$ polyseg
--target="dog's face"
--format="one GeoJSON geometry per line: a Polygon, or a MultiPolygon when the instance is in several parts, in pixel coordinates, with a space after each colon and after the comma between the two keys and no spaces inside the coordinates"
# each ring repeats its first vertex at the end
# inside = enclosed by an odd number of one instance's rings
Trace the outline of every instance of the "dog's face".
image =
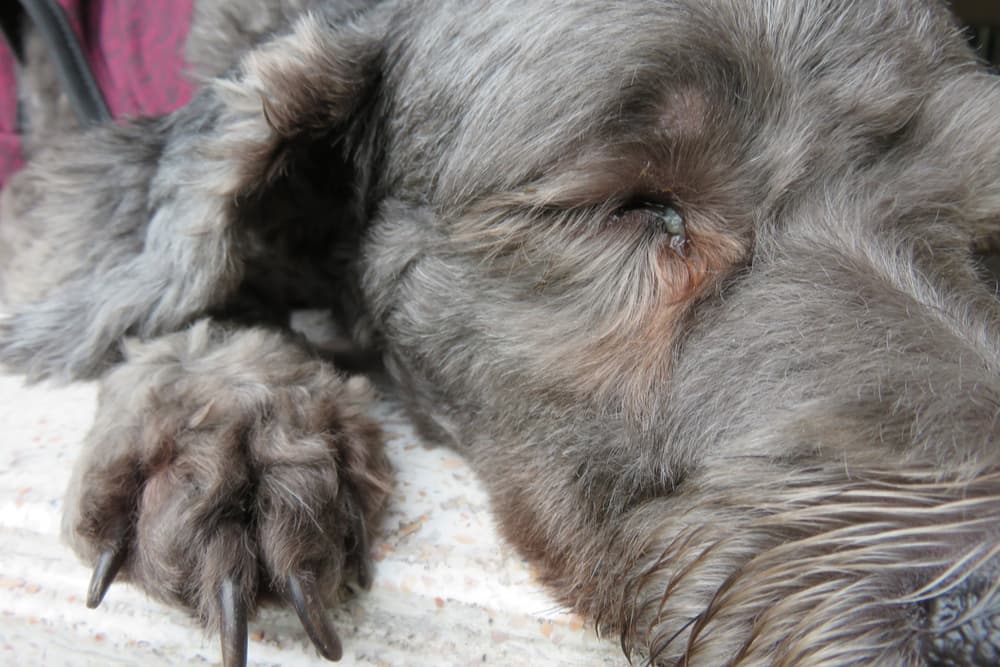
{"type": "MultiPolygon", "coordinates": [[[[602,3],[442,5],[406,23],[405,38],[389,52],[386,191],[390,193],[370,244],[369,291],[401,359],[434,360],[413,372],[450,386],[442,395],[486,398],[577,406],[662,431],[670,405],[698,387],[678,387],[677,376],[720,361],[701,358],[699,336],[723,338],[743,365],[745,345],[785,323],[761,298],[789,306],[804,292],[821,299],[832,291],[856,293],[889,267],[869,267],[866,246],[910,256],[925,274],[972,281],[972,237],[996,219],[995,148],[996,124],[990,111],[998,86],[984,74],[976,74],[944,11],[921,3],[697,3],[653,2],[613,6],[602,3]],[[781,263],[796,264],[799,283],[767,285],[781,263]],[[721,333],[718,318],[734,320],[732,333],[721,333]]],[[[796,325],[811,354],[824,337],[796,325]]],[[[821,327],[830,326],[819,302],[812,307],[821,327]]],[[[739,385],[751,382],[741,364],[739,385]]]]}
{"type": "MultiPolygon", "coordinates": [[[[529,554],[545,553],[567,520],[552,495],[526,495],[518,481],[538,476],[596,516],[632,511],[655,497],[672,497],[692,525],[742,521],[729,508],[821,504],[844,490],[853,476],[927,482],[985,480],[975,493],[994,494],[996,413],[1000,393],[995,303],[969,249],[1000,222],[1000,85],[976,68],[942,8],[921,2],[843,2],[442,3],[408,22],[388,56],[385,193],[367,248],[366,286],[394,373],[411,387],[430,431],[451,438],[481,462],[508,535],[529,554]],[[546,457],[563,461],[560,474],[546,472],[546,457]]],[[[891,600],[928,583],[940,562],[957,561],[995,539],[967,525],[946,539],[929,515],[897,527],[921,536],[902,546],[885,537],[884,561],[910,560],[911,570],[886,571],[864,594],[891,600]]],[[[808,589],[786,612],[801,615],[820,600],[891,617],[893,651],[927,610],[871,611],[860,598],[808,589]]],[[[766,590],[755,603],[782,597],[762,564],[727,580],[739,592],[766,590]]],[[[839,521],[879,525],[891,508],[874,502],[825,512],[839,521]]],[[[822,531],[821,522],[804,530],[800,518],[773,522],[778,541],[822,531]]],[[[808,561],[808,539],[785,575],[804,580],[825,566],[808,561]]],[[[745,535],[731,561],[740,566],[765,547],[745,535]]],[[[681,560],[691,554],[676,544],[650,560],[681,560]]],[[[555,558],[544,578],[562,582],[565,561],[555,558]]],[[[837,540],[826,535],[820,552],[837,551],[837,540]]],[[[736,622],[715,608],[715,623],[736,622]]],[[[659,604],[659,621],[675,612],[659,604]]]]}
{"type": "MultiPolygon", "coordinates": [[[[31,373],[95,374],[114,361],[123,335],[149,336],[148,349],[226,349],[236,338],[208,323],[177,331],[263,284],[289,308],[274,273],[349,320],[363,341],[375,336],[421,427],[465,452],[486,485],[502,529],[563,601],[660,665],[997,665],[1000,620],[1000,499],[998,302],[971,250],[996,236],[1000,203],[1000,83],[977,67],[943,7],[925,0],[543,0],[317,1],[289,30],[259,44],[177,115],[143,124],[97,128],[66,149],[37,156],[23,178],[40,196],[25,196],[17,214],[49,234],[20,267],[51,263],[52,292],[2,323],[0,360],[31,373]]],[[[154,414],[153,451],[204,422],[227,382],[212,375],[209,401],[146,370],[133,353],[111,377],[90,442],[97,462],[120,450],[124,473],[91,479],[85,464],[65,521],[80,553],[98,562],[97,584],[106,585],[126,548],[139,547],[138,563],[164,565],[136,578],[161,597],[194,608],[186,579],[232,571],[230,551],[245,557],[248,582],[266,570],[246,548],[211,552],[210,567],[192,566],[190,534],[215,539],[212,502],[200,522],[152,532],[185,548],[131,545],[119,526],[185,499],[184,491],[144,509],[131,507],[148,471],[120,419],[154,414]],[[166,385],[180,425],[132,402],[149,377],[166,385]]],[[[333,411],[327,391],[310,402],[320,417],[340,414],[366,436],[287,469],[296,475],[285,506],[323,514],[342,549],[297,519],[263,538],[268,545],[312,545],[338,568],[352,554],[364,580],[365,522],[376,518],[387,476],[377,435],[355,406],[333,411]]],[[[217,369],[262,372],[254,388],[300,396],[296,371],[317,375],[290,341],[249,331],[250,344],[217,369]],[[266,340],[290,354],[269,358],[266,340]]],[[[263,469],[218,504],[249,509],[235,534],[247,536],[274,508],[252,497],[263,469]]],[[[221,416],[300,428],[299,401],[288,399],[285,414],[256,403],[221,416]]],[[[209,433],[195,462],[227,457],[225,466],[190,465],[191,470],[239,470],[209,433]]],[[[197,609],[215,609],[215,582],[199,586],[197,609]]],[[[301,580],[297,570],[283,564],[277,590],[301,580]]],[[[174,355],[171,368],[185,378],[195,366],[174,355]]],[[[247,472],[272,459],[244,453],[247,472]]],[[[273,4],[293,19],[302,4],[273,4]]],[[[266,452],[288,440],[260,438],[266,452]]]]}

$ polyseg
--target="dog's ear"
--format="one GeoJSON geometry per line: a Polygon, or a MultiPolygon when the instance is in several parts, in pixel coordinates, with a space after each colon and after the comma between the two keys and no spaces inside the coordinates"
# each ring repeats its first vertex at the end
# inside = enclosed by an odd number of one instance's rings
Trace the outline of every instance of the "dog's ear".
{"type": "Polygon", "coordinates": [[[373,124],[366,121],[378,95],[386,21],[377,8],[347,21],[331,21],[322,13],[305,13],[289,30],[249,51],[229,74],[207,82],[188,106],[166,117],[101,127],[38,154],[7,194],[5,224],[28,229],[30,242],[17,249],[27,270],[4,269],[7,291],[27,295],[0,327],[0,362],[35,377],[86,377],[98,373],[118,356],[119,342],[124,335],[152,336],[181,327],[205,312],[226,306],[252,269],[253,257],[269,239],[259,228],[266,224],[283,239],[300,233],[290,226],[311,224],[328,230],[358,225],[371,164],[373,124]],[[294,211],[305,198],[326,207],[320,223],[294,211]]]}
{"type": "Polygon", "coordinates": [[[357,155],[363,150],[361,131],[372,126],[367,121],[374,105],[382,70],[385,24],[382,15],[372,12],[346,22],[334,23],[321,14],[307,14],[296,22],[290,32],[261,45],[243,57],[236,75],[218,79],[211,85],[221,104],[220,126],[228,127],[230,131],[217,133],[204,151],[209,157],[240,164],[230,175],[238,181],[227,185],[242,198],[260,195],[296,166],[296,162],[318,147],[334,149],[332,158],[349,161],[354,168],[364,168],[366,156],[357,155]]]}

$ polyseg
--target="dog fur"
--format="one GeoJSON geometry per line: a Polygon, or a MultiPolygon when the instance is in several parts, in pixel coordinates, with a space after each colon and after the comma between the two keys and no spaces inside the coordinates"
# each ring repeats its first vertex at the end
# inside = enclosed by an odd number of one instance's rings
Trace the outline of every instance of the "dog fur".
{"type": "MultiPolygon", "coordinates": [[[[200,1],[188,51],[205,82],[194,102],[171,115],[75,132],[33,145],[31,163],[3,195],[4,291],[11,314],[0,327],[0,360],[32,378],[102,378],[98,414],[66,500],[64,534],[82,558],[99,564],[113,554],[124,578],[216,625],[226,589],[251,611],[265,598],[287,599],[302,581],[331,604],[348,577],[370,578],[367,542],[391,483],[377,427],[363,414],[368,391],[282,326],[293,308],[327,308],[360,350],[379,354],[427,438],[450,443],[472,462],[490,493],[499,526],[559,598],[621,640],[625,652],[662,665],[994,665],[1000,658],[1000,378],[997,300],[972,249],[996,237],[1000,216],[1000,85],[975,60],[944,7],[924,0],[766,0],[328,1],[200,1]]],[[[335,637],[318,640],[336,658],[335,637]]]]}

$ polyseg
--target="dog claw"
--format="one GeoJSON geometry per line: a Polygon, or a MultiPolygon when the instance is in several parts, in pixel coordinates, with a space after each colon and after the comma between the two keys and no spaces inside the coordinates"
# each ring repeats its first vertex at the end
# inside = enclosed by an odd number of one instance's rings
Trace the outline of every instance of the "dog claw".
{"type": "Polygon", "coordinates": [[[122,543],[101,553],[97,560],[88,589],[86,604],[88,608],[94,609],[99,606],[125,561],[126,553],[126,548],[122,543]]]}
{"type": "Polygon", "coordinates": [[[224,580],[219,591],[221,648],[222,652],[222,662],[224,667],[245,667],[247,663],[248,631],[246,603],[241,599],[238,585],[232,578],[224,580]]]}
{"type": "Polygon", "coordinates": [[[331,661],[339,661],[343,654],[341,642],[327,616],[322,600],[317,591],[314,584],[310,583],[295,575],[290,575],[287,581],[289,598],[308,636],[324,658],[331,661]]]}
{"type": "Polygon", "coordinates": [[[370,590],[373,584],[374,574],[372,570],[370,552],[370,545],[365,520],[362,515],[358,515],[354,522],[354,532],[356,543],[354,548],[358,559],[357,580],[359,586],[365,590],[370,590]]]}

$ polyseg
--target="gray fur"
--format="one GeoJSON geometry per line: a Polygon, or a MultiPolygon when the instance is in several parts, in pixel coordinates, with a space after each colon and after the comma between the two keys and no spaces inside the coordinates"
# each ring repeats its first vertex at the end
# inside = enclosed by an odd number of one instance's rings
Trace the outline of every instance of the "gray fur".
{"type": "MultiPolygon", "coordinates": [[[[302,341],[253,327],[236,334],[225,321],[281,322],[294,307],[328,307],[360,346],[381,353],[424,432],[465,452],[489,489],[500,526],[560,598],[656,665],[992,665],[999,654],[1000,499],[998,306],[972,250],[1000,232],[1000,83],[975,62],[944,8],[923,0],[499,1],[248,3],[244,12],[201,0],[189,52],[208,77],[195,102],[172,116],[91,131],[39,152],[5,195],[4,235],[21,260],[7,264],[3,290],[16,306],[0,330],[0,360],[34,377],[104,376],[101,410],[68,500],[66,531],[78,552],[92,560],[110,530],[137,533],[174,503],[195,519],[164,531],[192,553],[134,538],[128,576],[161,597],[210,619],[219,572],[250,573],[243,589],[264,592],[288,572],[312,567],[332,592],[351,558],[378,513],[388,479],[377,434],[327,366],[298,350],[302,341]],[[291,375],[308,387],[299,408],[335,421],[337,462],[296,459],[305,512],[331,518],[305,545],[328,552],[330,565],[307,553],[276,560],[262,545],[256,569],[210,550],[217,538],[280,546],[304,542],[296,518],[277,517],[266,534],[252,528],[276,515],[262,494],[216,474],[220,496],[155,495],[145,442],[183,442],[201,468],[236,440],[295,457],[286,431],[308,441],[297,411],[281,408],[291,375]],[[125,458],[135,490],[107,512],[86,512],[120,484],[100,479],[103,462],[125,458]],[[666,202],[684,215],[689,245],[678,253],[642,201],[666,202]],[[206,517],[243,494],[254,518],[223,535],[206,517]],[[229,400],[216,375],[253,378],[254,400],[229,400]],[[118,415],[149,415],[143,437],[121,433],[118,415]],[[140,496],[145,499],[135,528],[121,527],[140,496]],[[198,430],[201,414],[220,420],[218,429],[198,430]]],[[[236,460],[256,471],[262,456],[249,451],[236,460]]]]}

